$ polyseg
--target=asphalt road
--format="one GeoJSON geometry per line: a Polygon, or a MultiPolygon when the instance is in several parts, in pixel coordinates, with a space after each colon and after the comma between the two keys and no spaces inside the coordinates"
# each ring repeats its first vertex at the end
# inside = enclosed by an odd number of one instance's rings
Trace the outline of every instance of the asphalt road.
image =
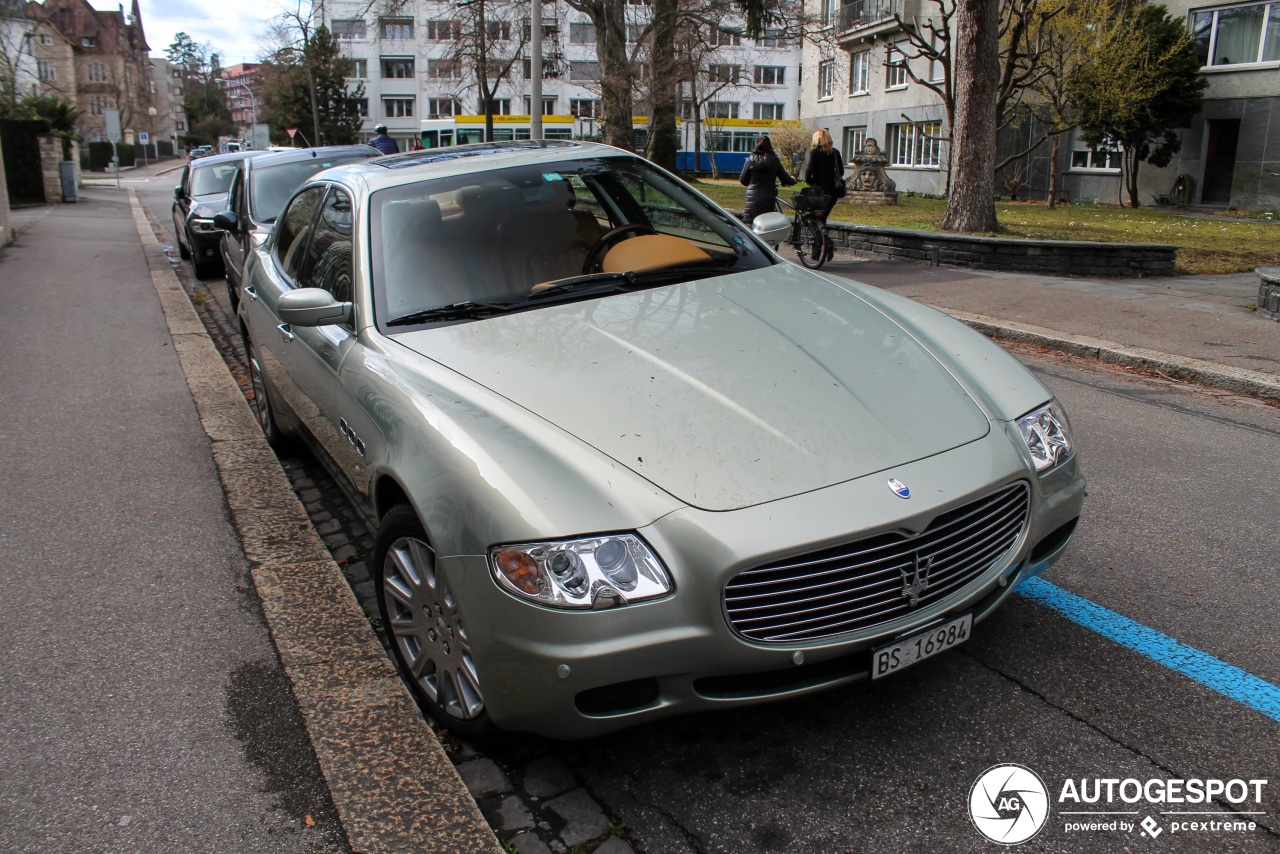
{"type": "MultiPolygon", "coordinates": [[[[995,764],[1018,763],[1038,773],[1049,790],[1050,814],[1042,832],[1018,851],[1277,851],[1280,842],[1280,722],[1191,679],[1181,670],[1153,661],[1033,601],[1014,597],[959,650],[920,664],[880,683],[855,685],[803,700],[661,722],[590,742],[556,744],[527,738],[484,748],[504,769],[517,770],[534,754],[559,755],[610,815],[625,824],[632,846],[650,854],[693,852],[919,852],[1005,850],[979,835],[968,815],[969,794],[980,774],[995,764]],[[1067,779],[1268,779],[1260,804],[1242,803],[1224,816],[1221,805],[1058,803],[1067,779]],[[1154,839],[1135,829],[1067,831],[1069,821],[1138,822],[1149,816],[1158,822],[1154,839]],[[1213,821],[1225,817],[1258,824],[1254,831],[1173,830],[1174,821],[1213,821]],[[1067,810],[1125,812],[1103,817],[1062,815],[1067,810]],[[1207,810],[1218,815],[1172,816],[1161,812],[1207,810]]],[[[1275,685],[1280,685],[1280,621],[1275,614],[1276,533],[1280,522],[1280,410],[1251,401],[1124,373],[1050,354],[1021,351],[1018,355],[1048,382],[1068,408],[1091,487],[1086,516],[1067,554],[1045,578],[1066,590],[1275,685]]],[[[138,186],[162,223],[167,188],[138,186]]]]}

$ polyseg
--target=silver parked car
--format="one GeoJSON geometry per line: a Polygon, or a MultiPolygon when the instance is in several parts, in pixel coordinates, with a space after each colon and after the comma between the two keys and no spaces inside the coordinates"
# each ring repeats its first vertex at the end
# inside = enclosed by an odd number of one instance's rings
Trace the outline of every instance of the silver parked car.
{"type": "Polygon", "coordinates": [[[883,678],[964,642],[1021,581],[1043,571],[1062,553],[1080,517],[1085,485],[1064,412],[1045,386],[995,344],[934,310],[873,288],[804,271],[769,250],[790,225],[779,213],[762,215],[750,230],[675,177],[624,151],[577,142],[520,142],[437,149],[363,161],[318,173],[289,201],[271,237],[247,259],[240,315],[251,363],[255,409],[270,441],[305,436],[377,529],[375,587],[397,665],[425,709],[458,732],[495,727],[561,737],[589,737],[667,715],[803,695],[858,680],[883,678]]]}

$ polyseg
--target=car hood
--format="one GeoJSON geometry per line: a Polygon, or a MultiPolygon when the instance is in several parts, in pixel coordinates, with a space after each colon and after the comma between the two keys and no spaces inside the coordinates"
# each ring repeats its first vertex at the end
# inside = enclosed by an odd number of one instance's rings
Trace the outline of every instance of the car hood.
{"type": "Polygon", "coordinates": [[[575,436],[689,505],[708,510],[730,510],[806,492],[935,455],[983,437],[990,428],[986,416],[942,364],[888,315],[842,287],[786,263],[762,270],[643,291],[557,305],[478,321],[396,335],[397,341],[499,394],[575,436]]]}

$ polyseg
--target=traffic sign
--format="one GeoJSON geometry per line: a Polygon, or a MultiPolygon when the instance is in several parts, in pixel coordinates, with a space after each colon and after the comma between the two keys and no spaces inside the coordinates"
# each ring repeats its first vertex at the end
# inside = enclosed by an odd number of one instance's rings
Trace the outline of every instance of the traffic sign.
{"type": "Polygon", "coordinates": [[[298,132],[298,128],[294,127],[292,128],[285,128],[286,132],[292,140],[298,132]]]}
{"type": "Polygon", "coordinates": [[[139,141],[143,146],[149,143],[149,132],[141,132],[138,135],[139,141]]]}

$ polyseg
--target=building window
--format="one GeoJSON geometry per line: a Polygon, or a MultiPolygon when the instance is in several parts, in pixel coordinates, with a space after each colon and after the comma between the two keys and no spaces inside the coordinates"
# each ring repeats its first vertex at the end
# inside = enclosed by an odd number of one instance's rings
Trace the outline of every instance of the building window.
{"type": "Polygon", "coordinates": [[[938,168],[941,157],[941,123],[937,122],[891,124],[887,126],[887,142],[890,165],[896,167],[925,168],[938,168]]]}
{"type": "Polygon", "coordinates": [[[851,163],[861,151],[867,139],[867,126],[856,126],[854,127],[845,127],[843,133],[843,155],[846,163],[851,163]]]}
{"type": "Polygon", "coordinates": [[[385,79],[406,79],[413,78],[415,73],[414,59],[410,57],[381,57],[381,77],[385,79]]]}
{"type": "MultiPolygon", "coordinates": [[[[542,115],[555,115],[556,96],[545,96],[543,99],[543,106],[542,115]]],[[[528,96],[524,96],[524,106],[525,114],[531,114],[531,98],[528,96]]]]}
{"type": "Polygon", "coordinates": [[[369,114],[368,105],[368,98],[357,98],[359,99],[354,99],[358,115],[363,118],[367,118],[369,114]]]}
{"type": "MultiPolygon", "coordinates": [[[[492,101],[492,111],[494,115],[511,115],[511,98],[494,98],[492,101]]],[[[484,97],[478,98],[478,114],[483,114],[485,110],[484,97]]]]}
{"type": "Polygon", "coordinates": [[[331,30],[334,36],[339,39],[352,40],[364,40],[366,37],[366,25],[364,20],[333,20],[331,23],[331,30]]]}
{"type": "Polygon", "coordinates": [[[1071,154],[1071,170],[1098,170],[1119,171],[1121,167],[1121,156],[1117,146],[1108,142],[1104,141],[1095,147],[1088,144],[1081,139],[1077,138],[1073,140],[1073,146],[1071,154]]]}
{"type": "Polygon", "coordinates": [[[823,27],[830,26],[835,22],[836,16],[836,0],[821,0],[820,15],[820,22],[823,27]]]}
{"type": "MultiPolygon", "coordinates": [[[[560,78],[562,72],[560,68],[554,60],[543,59],[543,80],[560,78]]],[[[532,65],[530,58],[526,58],[522,60],[523,68],[523,80],[531,80],[532,65]]]]}
{"type": "Polygon", "coordinates": [[[893,89],[906,87],[908,82],[907,59],[903,52],[895,46],[891,45],[888,49],[886,72],[886,89],[893,89]]]}
{"type": "MultiPolygon", "coordinates": [[[[940,82],[944,81],[946,68],[944,60],[932,57],[929,61],[929,75],[928,80],[931,82],[940,82]]],[[[934,35],[931,39],[931,43],[932,47],[935,52],[940,52],[944,50],[946,46],[940,36],[934,35]]]]}
{"type": "Polygon", "coordinates": [[[44,46],[48,46],[52,44],[52,37],[48,34],[40,34],[39,39],[39,43],[44,46]]]}
{"type": "Polygon", "coordinates": [[[784,103],[764,103],[758,102],[753,105],[753,118],[759,120],[782,120],[784,117],[784,103]]]}
{"type": "Polygon", "coordinates": [[[703,111],[703,117],[707,119],[739,119],[739,102],[712,101],[705,104],[703,111]]]}
{"type": "Polygon", "coordinates": [[[102,116],[107,108],[107,100],[105,96],[95,95],[89,98],[90,115],[95,116],[102,116]]]}
{"type": "Polygon", "coordinates": [[[385,97],[382,99],[383,105],[383,110],[385,118],[409,118],[414,116],[414,97],[385,97]]]}
{"type": "Polygon", "coordinates": [[[367,78],[367,59],[349,59],[350,64],[350,72],[349,76],[352,78],[362,79],[367,78]]]}
{"type": "Polygon", "coordinates": [[[741,34],[736,32],[722,29],[716,27],[712,27],[709,36],[709,44],[712,46],[741,46],[741,34]]]}
{"type": "Polygon", "coordinates": [[[455,98],[428,98],[428,113],[427,118],[449,117],[461,114],[461,105],[455,98]]]}
{"type": "Polygon", "coordinates": [[[1251,63],[1280,61],[1280,3],[1255,4],[1197,11],[1192,14],[1192,31],[1196,53],[1202,66],[1222,66],[1251,63]]]}
{"type": "Polygon", "coordinates": [[[646,33],[646,26],[639,24],[627,24],[625,37],[628,44],[638,44],[644,37],[646,33]]]}
{"type": "Polygon", "coordinates": [[[183,131],[186,129],[184,121],[180,120],[175,120],[175,129],[179,131],[183,131]]]}
{"type": "Polygon", "coordinates": [[[571,22],[569,31],[570,43],[577,44],[595,44],[597,39],[596,30],[593,23],[588,22],[571,22]]]}
{"type": "Polygon", "coordinates": [[[598,82],[600,78],[599,69],[599,63],[595,61],[573,61],[569,63],[569,81],[598,82]]]}
{"type": "Polygon", "coordinates": [[[56,81],[56,67],[53,61],[40,60],[38,63],[38,73],[40,81],[48,82],[52,82],[56,81]]]}
{"type": "Polygon", "coordinates": [[[86,69],[86,81],[93,83],[106,82],[106,68],[104,64],[100,63],[87,63],[85,67],[86,69]]]}
{"type": "Polygon", "coordinates": [[[780,48],[789,47],[791,43],[784,35],[782,29],[769,29],[761,38],[757,40],[757,46],[767,48],[780,48]]]}
{"type": "Polygon", "coordinates": [[[785,85],[785,67],[779,66],[754,66],[754,82],[758,85],[778,86],[785,85]]]}
{"type": "Polygon", "coordinates": [[[712,64],[708,66],[708,79],[713,83],[736,84],[739,82],[741,71],[741,66],[728,64],[712,64]]]}
{"type": "Polygon", "coordinates": [[[870,64],[870,51],[862,51],[851,54],[850,67],[849,94],[866,94],[869,90],[870,64]]]}
{"type": "Polygon", "coordinates": [[[651,6],[651,0],[626,0],[626,5],[633,6],[651,6]]]}
{"type": "Polygon", "coordinates": [[[94,37],[88,36],[83,36],[80,41],[81,46],[85,48],[90,48],[94,47],[96,42],[94,37]]]}
{"type": "Polygon", "coordinates": [[[427,41],[455,41],[461,38],[461,23],[456,20],[427,21],[427,41]]]}
{"type": "Polygon", "coordinates": [[[834,85],[834,60],[826,60],[819,63],[818,74],[818,95],[819,99],[824,99],[833,97],[834,85]]]}
{"type": "Polygon", "coordinates": [[[589,119],[598,119],[601,115],[601,102],[597,99],[571,99],[569,103],[570,105],[570,114],[578,118],[589,119]]]}
{"type": "Polygon", "coordinates": [[[380,26],[381,38],[389,40],[396,39],[409,40],[413,39],[413,18],[380,18],[380,26]]]}
{"type": "Polygon", "coordinates": [[[431,79],[459,79],[462,75],[461,63],[455,59],[428,59],[427,64],[427,77],[431,79]]]}
{"type": "Polygon", "coordinates": [[[511,24],[507,21],[488,21],[485,26],[486,36],[489,41],[511,41],[511,24]]]}

